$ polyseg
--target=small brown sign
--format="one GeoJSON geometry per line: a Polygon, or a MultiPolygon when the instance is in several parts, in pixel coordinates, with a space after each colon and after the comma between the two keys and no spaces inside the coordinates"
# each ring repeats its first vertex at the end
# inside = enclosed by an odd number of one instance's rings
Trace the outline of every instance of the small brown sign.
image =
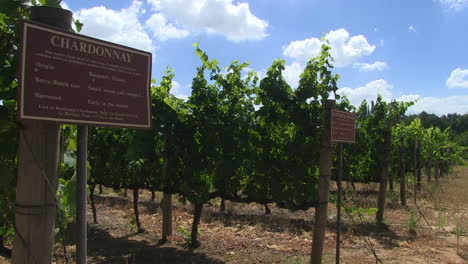
{"type": "Polygon", "coordinates": [[[354,143],[355,141],[355,115],[352,113],[336,110],[331,110],[331,137],[333,142],[337,142],[354,143]]]}
{"type": "Polygon", "coordinates": [[[20,58],[19,69],[20,77],[18,118],[39,120],[54,121],[63,123],[86,124],[100,126],[122,127],[140,129],[151,129],[151,107],[149,97],[151,77],[151,53],[138,50],[112,43],[27,21],[21,24],[20,47],[20,58]]]}

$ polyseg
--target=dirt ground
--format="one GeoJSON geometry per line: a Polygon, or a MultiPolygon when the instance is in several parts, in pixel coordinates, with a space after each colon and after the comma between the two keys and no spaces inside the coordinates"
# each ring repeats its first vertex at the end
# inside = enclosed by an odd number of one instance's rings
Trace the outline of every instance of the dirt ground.
{"type": "MultiPolygon", "coordinates": [[[[219,213],[219,199],[205,206],[203,210],[200,239],[202,244],[199,248],[192,250],[187,247],[186,234],[191,229],[192,215],[192,207],[188,202],[185,206],[175,198],[173,216],[173,235],[171,241],[163,245],[158,244],[161,234],[162,217],[158,201],[162,195],[158,193],[156,201],[151,201],[149,191],[142,191],[139,205],[141,222],[145,229],[144,233],[137,234],[133,218],[131,191],[128,197],[115,193],[110,189],[105,189],[103,194],[96,196],[98,217],[99,224],[92,224],[91,209],[88,210],[88,263],[284,263],[293,264],[308,263],[311,248],[314,208],[307,211],[291,212],[271,205],[272,215],[264,215],[264,206],[255,204],[239,204],[226,202],[227,206],[225,213],[219,213]]],[[[382,226],[375,223],[373,209],[361,210],[362,212],[343,213],[343,232],[341,242],[341,263],[376,263],[376,257],[383,263],[448,264],[468,263],[468,167],[459,167],[453,174],[444,178],[437,189],[434,184],[424,184],[416,206],[413,202],[412,194],[408,194],[408,204],[405,208],[399,205],[399,193],[388,194],[388,205],[385,215],[385,222],[382,226]],[[412,219],[416,234],[410,232],[408,226],[412,219]]],[[[375,208],[377,184],[360,184],[355,192],[345,184],[348,195],[346,202],[348,208],[375,208]]],[[[335,231],[336,209],[334,204],[329,205],[329,223],[325,241],[324,263],[335,263],[335,253],[336,235],[335,231]]],[[[67,252],[69,263],[74,263],[74,247],[72,237],[67,237],[67,252]]],[[[55,263],[66,263],[62,247],[58,245],[55,251],[55,263]]],[[[0,257],[0,263],[10,263],[7,259],[0,257]]]]}

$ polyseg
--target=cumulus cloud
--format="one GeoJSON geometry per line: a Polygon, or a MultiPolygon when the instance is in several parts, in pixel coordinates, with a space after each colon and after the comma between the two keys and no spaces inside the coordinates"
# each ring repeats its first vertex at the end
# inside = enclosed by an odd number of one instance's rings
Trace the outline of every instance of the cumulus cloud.
{"type": "Polygon", "coordinates": [[[392,99],[392,95],[391,90],[393,89],[393,85],[389,84],[386,80],[382,79],[378,79],[370,82],[363,86],[356,88],[352,88],[346,87],[338,89],[337,94],[342,95],[346,95],[350,101],[350,103],[357,106],[361,104],[364,99],[367,101],[375,100],[379,94],[381,95],[383,100],[388,101],[392,99]]]}
{"type": "Polygon", "coordinates": [[[142,2],[134,0],[129,7],[118,10],[107,9],[106,7],[102,6],[93,7],[88,9],[81,9],[74,14],[75,18],[79,19],[84,25],[80,33],[86,35],[132,47],[148,51],[154,51],[155,47],[151,39],[144,29],[143,25],[139,22],[139,16],[144,13],[142,6],[142,2]]]}
{"type": "Polygon", "coordinates": [[[398,101],[416,101],[416,103],[408,109],[407,114],[417,114],[423,111],[438,115],[442,115],[452,113],[464,114],[468,113],[468,96],[431,97],[426,97],[416,94],[410,94],[397,97],[393,95],[392,91],[393,89],[393,85],[389,84],[386,80],[380,79],[368,83],[362,87],[354,88],[345,87],[338,90],[337,93],[341,95],[346,95],[350,101],[351,104],[358,107],[364,99],[368,102],[376,99],[379,94],[382,96],[383,100],[388,102],[394,99],[398,101]]]}
{"type": "Polygon", "coordinates": [[[248,67],[242,69],[242,79],[246,79],[251,71],[255,71],[257,76],[259,79],[260,80],[266,77],[267,70],[263,69],[260,70],[256,70],[252,68],[248,67]]]}
{"type": "Polygon", "coordinates": [[[170,21],[182,26],[184,30],[195,32],[201,31],[213,34],[220,34],[225,36],[230,40],[236,42],[247,40],[261,40],[267,36],[266,30],[268,26],[268,22],[259,18],[252,14],[248,3],[235,3],[231,0],[148,0],[149,3],[153,5],[154,10],[161,13],[170,21]]]}
{"type": "Polygon", "coordinates": [[[171,83],[172,86],[170,91],[173,93],[178,93],[180,92],[180,88],[181,86],[179,82],[173,80],[171,83]]]}
{"type": "Polygon", "coordinates": [[[170,93],[174,95],[176,97],[185,101],[189,99],[188,98],[189,96],[187,95],[188,91],[186,90],[191,89],[191,86],[189,85],[185,87],[185,90],[180,84],[180,83],[174,80],[172,82],[172,87],[170,91],[170,93]]]}
{"type": "Polygon", "coordinates": [[[161,41],[165,41],[169,39],[174,39],[183,38],[189,35],[189,33],[187,30],[181,29],[176,28],[173,24],[167,22],[165,16],[160,13],[155,13],[146,21],[146,25],[152,32],[155,38],[161,41]]]}
{"type": "Polygon", "coordinates": [[[450,75],[446,82],[446,86],[450,88],[468,88],[468,69],[464,69],[458,68],[454,70],[453,70],[450,75]]]}
{"type": "Polygon", "coordinates": [[[417,114],[423,111],[434,114],[439,115],[443,115],[451,113],[466,114],[468,113],[468,96],[449,96],[447,97],[421,97],[419,101],[408,109],[407,113],[412,114],[417,114]]]}
{"type": "Polygon", "coordinates": [[[294,62],[288,65],[285,65],[285,68],[282,74],[286,81],[293,89],[297,88],[299,84],[300,76],[304,70],[304,66],[296,62],[294,62]]]}
{"type": "Polygon", "coordinates": [[[354,68],[358,68],[360,72],[361,70],[362,72],[375,71],[382,71],[388,68],[388,66],[386,62],[377,61],[371,64],[367,63],[354,63],[353,66],[354,68]]]}
{"type": "MultiPolygon", "coordinates": [[[[331,48],[332,46],[331,53],[335,61],[334,66],[341,67],[349,65],[363,57],[372,54],[376,47],[374,45],[370,45],[367,40],[363,35],[350,36],[349,32],[346,29],[342,28],[340,29],[328,32],[324,37],[330,41],[331,48]]],[[[308,38],[308,39],[290,42],[290,44],[283,48],[283,56],[290,57],[300,62],[306,62],[312,57],[318,56],[323,41],[317,38],[308,38]]]]}
{"type": "Polygon", "coordinates": [[[457,11],[463,10],[464,8],[468,7],[468,0],[435,0],[437,1],[447,8],[457,11]]]}

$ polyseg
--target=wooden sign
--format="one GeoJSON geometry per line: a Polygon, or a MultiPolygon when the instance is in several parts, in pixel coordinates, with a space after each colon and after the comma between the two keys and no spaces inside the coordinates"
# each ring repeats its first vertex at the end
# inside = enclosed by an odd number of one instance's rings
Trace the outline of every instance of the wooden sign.
{"type": "Polygon", "coordinates": [[[354,143],[355,141],[355,115],[352,113],[336,110],[331,110],[331,137],[333,142],[337,142],[354,143]]]}
{"type": "Polygon", "coordinates": [[[140,129],[151,129],[150,83],[151,79],[151,53],[138,50],[112,43],[31,22],[26,21],[21,24],[20,47],[20,61],[19,70],[20,76],[18,119],[29,119],[101,126],[122,127],[140,129]]]}

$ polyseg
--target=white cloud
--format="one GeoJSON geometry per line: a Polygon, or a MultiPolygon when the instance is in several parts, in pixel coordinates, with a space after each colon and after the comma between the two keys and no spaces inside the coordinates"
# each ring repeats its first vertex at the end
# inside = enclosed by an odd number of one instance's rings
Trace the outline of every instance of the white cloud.
{"type": "Polygon", "coordinates": [[[173,24],[168,23],[164,15],[160,13],[155,13],[146,21],[146,25],[152,32],[155,38],[161,41],[165,41],[169,39],[174,39],[183,38],[189,35],[189,33],[187,30],[181,29],[176,28],[173,24]]]}
{"type": "Polygon", "coordinates": [[[416,94],[411,94],[409,95],[404,95],[397,98],[396,99],[397,101],[408,102],[412,101],[415,102],[421,100],[421,96],[416,94]]]}
{"type": "Polygon", "coordinates": [[[291,63],[293,64],[286,65],[284,70],[282,74],[286,81],[293,89],[297,88],[299,84],[300,76],[304,70],[304,66],[296,62],[291,63]]]}
{"type": "Polygon", "coordinates": [[[356,88],[352,88],[346,87],[338,89],[337,94],[342,95],[346,95],[350,101],[351,105],[359,106],[364,99],[368,102],[376,99],[379,94],[381,95],[383,100],[387,101],[392,99],[392,95],[391,90],[393,86],[383,79],[379,79],[370,82],[365,85],[361,87],[356,88]]]}
{"type": "Polygon", "coordinates": [[[62,8],[68,10],[72,11],[72,10],[69,6],[65,1],[62,1],[60,4],[62,8]]]}
{"type": "Polygon", "coordinates": [[[354,68],[358,68],[360,72],[361,71],[363,72],[374,71],[380,71],[384,70],[388,68],[388,66],[386,62],[377,61],[371,64],[367,63],[354,63],[353,66],[354,68]]]}
{"type": "Polygon", "coordinates": [[[407,114],[417,114],[423,111],[438,115],[442,115],[452,113],[464,114],[468,113],[468,96],[431,97],[426,97],[416,94],[412,94],[395,97],[392,93],[393,85],[389,84],[386,80],[380,79],[368,83],[362,87],[354,88],[342,88],[337,91],[338,94],[347,96],[353,106],[359,106],[365,98],[368,103],[373,100],[375,101],[379,93],[382,96],[383,100],[388,102],[393,99],[400,101],[416,101],[416,103],[408,109],[407,114]]]}
{"type": "Polygon", "coordinates": [[[174,96],[185,101],[188,101],[189,96],[188,96],[184,94],[178,94],[174,96]]]}
{"type": "Polygon", "coordinates": [[[256,70],[249,67],[247,67],[242,69],[242,79],[246,79],[251,71],[255,71],[259,80],[260,80],[266,77],[267,70],[264,69],[260,70],[256,70]]]}
{"type": "Polygon", "coordinates": [[[452,9],[456,11],[458,11],[462,10],[466,7],[468,7],[468,0],[435,0],[439,2],[447,8],[452,9]]]}
{"type": "Polygon", "coordinates": [[[409,114],[417,114],[423,111],[434,114],[438,115],[442,115],[451,113],[466,114],[468,113],[468,96],[451,96],[447,97],[439,97],[441,98],[433,97],[423,97],[414,105],[409,108],[407,112],[409,114]]]}
{"type": "Polygon", "coordinates": [[[464,69],[458,68],[454,70],[453,70],[450,75],[446,82],[446,86],[450,88],[468,88],[468,69],[464,69]]]}
{"type": "Polygon", "coordinates": [[[139,20],[139,16],[144,13],[142,7],[142,2],[134,0],[128,8],[124,8],[118,11],[107,8],[103,6],[94,7],[87,9],[82,9],[75,13],[75,18],[79,19],[84,25],[80,33],[86,35],[113,42],[139,49],[150,51],[154,51],[155,48],[151,39],[144,29],[139,20]]]}
{"type": "Polygon", "coordinates": [[[408,29],[409,32],[416,32],[416,27],[412,25],[410,25],[408,29]]]}
{"type": "MultiPolygon", "coordinates": [[[[362,35],[350,36],[349,32],[346,29],[342,28],[337,30],[331,31],[326,34],[325,38],[329,40],[332,48],[330,52],[334,59],[335,60],[334,65],[338,67],[346,66],[355,62],[362,57],[372,54],[376,47],[368,43],[366,38],[362,35]]],[[[290,42],[290,44],[283,48],[283,55],[294,59],[300,62],[305,62],[319,54],[323,41],[317,38],[311,38],[303,40],[290,42]]]]}
{"type": "Polygon", "coordinates": [[[176,97],[185,101],[189,100],[188,99],[188,95],[185,94],[186,91],[185,90],[189,88],[191,89],[191,86],[189,85],[186,86],[185,89],[181,88],[181,86],[179,82],[173,80],[172,83],[172,87],[170,91],[170,93],[174,95],[176,97]]]}
{"type": "Polygon", "coordinates": [[[182,26],[186,30],[195,32],[202,31],[214,34],[220,34],[225,36],[230,40],[236,42],[247,40],[259,40],[267,37],[266,29],[269,23],[259,18],[252,14],[248,3],[235,3],[231,0],[148,0],[153,6],[155,10],[161,13],[170,21],[182,26]]]}
{"type": "Polygon", "coordinates": [[[175,94],[180,92],[180,87],[181,87],[180,83],[176,81],[172,81],[172,86],[170,91],[175,94]]]}

